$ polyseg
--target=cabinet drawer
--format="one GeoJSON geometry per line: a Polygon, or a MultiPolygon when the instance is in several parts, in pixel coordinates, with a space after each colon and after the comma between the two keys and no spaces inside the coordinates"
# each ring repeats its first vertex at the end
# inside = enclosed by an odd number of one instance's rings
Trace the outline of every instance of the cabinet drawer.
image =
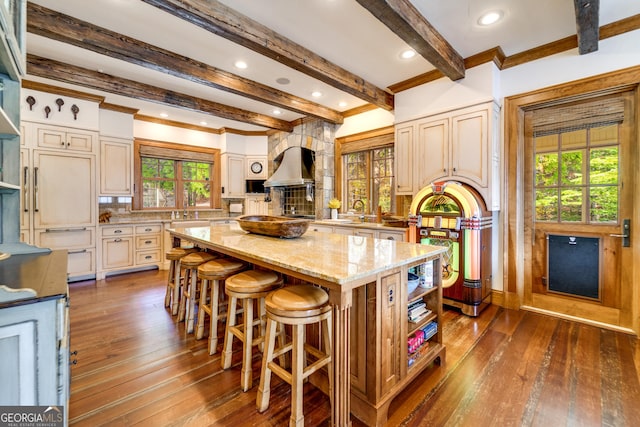
{"type": "Polygon", "coordinates": [[[68,266],[67,271],[70,278],[77,276],[81,276],[95,274],[96,270],[95,263],[95,250],[92,248],[88,249],[83,249],[74,251],[72,250],[68,252],[68,266]]]}
{"type": "Polygon", "coordinates": [[[150,224],[148,225],[140,225],[135,227],[135,230],[136,234],[156,233],[160,233],[161,229],[161,224],[150,224]]]}
{"type": "Polygon", "coordinates": [[[121,227],[102,227],[102,230],[101,235],[104,237],[114,236],[131,235],[133,234],[133,227],[131,226],[125,226],[121,227]]]}
{"type": "Polygon", "coordinates": [[[54,249],[79,249],[89,247],[95,247],[95,228],[79,228],[77,229],[39,229],[35,230],[35,242],[36,246],[54,249]]]}
{"type": "Polygon", "coordinates": [[[133,237],[114,237],[112,238],[106,238],[102,240],[102,268],[105,269],[131,267],[133,264],[133,237]]]}
{"type": "Polygon", "coordinates": [[[150,235],[146,236],[145,235],[141,236],[136,236],[136,250],[153,249],[160,248],[160,235],[150,235]]]}
{"type": "Polygon", "coordinates": [[[159,249],[155,250],[136,251],[136,264],[140,265],[145,264],[152,263],[156,263],[160,261],[160,250],[159,249]]]}

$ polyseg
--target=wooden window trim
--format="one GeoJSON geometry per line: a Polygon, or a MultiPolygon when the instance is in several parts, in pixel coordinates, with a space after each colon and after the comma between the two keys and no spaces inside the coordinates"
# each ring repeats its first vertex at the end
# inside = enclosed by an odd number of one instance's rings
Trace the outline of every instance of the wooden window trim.
{"type": "MultiPolygon", "coordinates": [[[[380,148],[394,144],[395,138],[394,126],[388,126],[381,128],[344,137],[336,138],[334,155],[335,159],[335,197],[341,200],[349,200],[343,189],[343,167],[342,156],[349,153],[380,148]]],[[[348,209],[343,203],[342,210],[348,209]]]]}
{"type": "MultiPolygon", "coordinates": [[[[152,208],[142,208],[142,202],[141,167],[141,157],[146,156],[185,161],[212,162],[211,191],[211,209],[220,209],[222,205],[221,196],[221,155],[219,149],[156,141],[136,138],[134,141],[134,178],[135,182],[133,199],[132,204],[134,210],[143,210],[147,211],[156,210],[166,211],[168,209],[152,208]]],[[[182,198],[181,192],[176,191],[176,204],[180,207],[182,198]]],[[[191,207],[187,209],[194,210],[203,208],[197,208],[191,207]]],[[[179,209],[181,208],[175,207],[171,209],[179,209]]]]}

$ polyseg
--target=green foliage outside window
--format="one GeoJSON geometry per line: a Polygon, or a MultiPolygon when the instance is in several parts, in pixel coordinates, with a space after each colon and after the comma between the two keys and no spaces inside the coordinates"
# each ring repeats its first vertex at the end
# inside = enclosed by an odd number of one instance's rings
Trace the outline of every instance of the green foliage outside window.
{"type": "Polygon", "coordinates": [[[197,207],[210,207],[211,201],[211,183],[212,163],[173,160],[148,157],[142,157],[141,162],[143,208],[174,208],[197,207]],[[177,193],[182,195],[182,206],[178,206],[177,193]]]}
{"type": "Polygon", "coordinates": [[[374,213],[377,209],[380,205],[383,212],[393,212],[395,208],[395,196],[393,180],[394,175],[393,170],[394,156],[393,147],[384,147],[353,153],[345,154],[343,158],[344,180],[344,187],[346,192],[347,202],[346,208],[369,214],[374,213]]]}
{"type": "Polygon", "coordinates": [[[585,223],[610,223],[618,221],[619,191],[619,145],[617,137],[618,125],[609,125],[582,130],[543,136],[535,139],[536,152],[535,159],[535,217],[537,221],[585,223]]]}

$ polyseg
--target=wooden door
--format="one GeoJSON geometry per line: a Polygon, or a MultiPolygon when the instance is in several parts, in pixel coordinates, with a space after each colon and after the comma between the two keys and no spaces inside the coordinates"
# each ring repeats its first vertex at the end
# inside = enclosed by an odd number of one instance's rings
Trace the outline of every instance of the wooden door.
{"type": "Polygon", "coordinates": [[[531,229],[530,246],[525,246],[525,259],[530,259],[531,285],[525,287],[525,304],[533,307],[613,325],[631,328],[632,322],[633,287],[630,267],[633,263],[633,248],[624,246],[625,240],[619,236],[631,234],[624,228],[627,220],[632,220],[634,206],[637,202],[633,176],[638,165],[634,160],[634,119],[633,93],[619,95],[624,113],[624,121],[617,123],[603,123],[588,127],[577,127],[535,136],[530,112],[525,115],[525,228],[531,229]],[[574,282],[592,286],[593,293],[572,288],[574,282]],[[557,176],[546,172],[548,165],[557,163],[557,176]],[[577,245],[593,245],[593,250],[581,252],[577,245]],[[565,256],[567,261],[552,270],[554,262],[565,256]],[[553,246],[548,243],[560,240],[560,246],[553,246]],[[560,277],[561,284],[554,284],[554,277],[560,277]],[[556,274],[556,270],[563,270],[563,274],[556,274]]]}

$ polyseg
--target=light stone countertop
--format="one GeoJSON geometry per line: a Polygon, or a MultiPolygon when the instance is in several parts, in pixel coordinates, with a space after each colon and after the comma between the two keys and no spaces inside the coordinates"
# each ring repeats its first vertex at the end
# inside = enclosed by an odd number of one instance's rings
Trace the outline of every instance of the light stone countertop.
{"type": "Polygon", "coordinates": [[[440,254],[445,252],[446,248],[391,240],[327,233],[311,233],[307,232],[300,237],[291,239],[284,239],[247,233],[236,224],[212,227],[179,228],[169,229],[173,235],[221,253],[249,261],[255,260],[264,264],[301,274],[317,281],[331,284],[361,286],[367,280],[383,271],[416,262],[437,258],[440,254]]]}
{"type": "Polygon", "coordinates": [[[408,227],[396,227],[386,226],[382,223],[368,222],[351,222],[351,220],[341,220],[321,219],[313,221],[313,224],[334,226],[347,227],[352,227],[368,229],[393,231],[404,232],[408,230],[408,227]]]}

